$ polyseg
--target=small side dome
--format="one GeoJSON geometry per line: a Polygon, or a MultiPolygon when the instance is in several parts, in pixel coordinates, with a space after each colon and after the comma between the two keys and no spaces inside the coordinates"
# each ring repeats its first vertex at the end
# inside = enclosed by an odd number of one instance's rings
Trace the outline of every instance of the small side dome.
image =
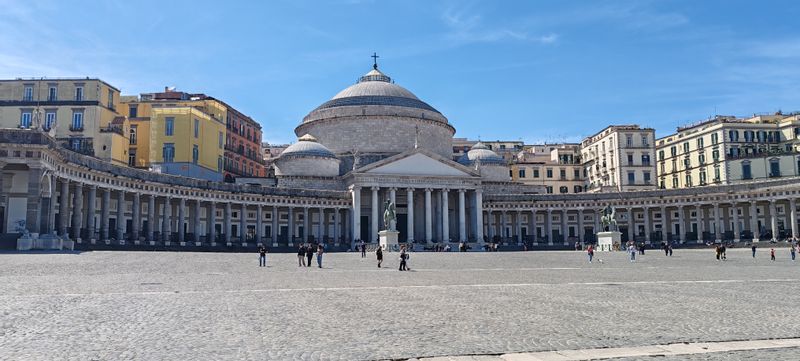
{"type": "Polygon", "coordinates": [[[458,162],[467,165],[474,165],[475,163],[479,163],[483,165],[487,165],[491,164],[496,165],[507,165],[505,160],[503,158],[480,142],[478,142],[470,148],[466,155],[462,156],[458,162]]]}
{"type": "Polygon", "coordinates": [[[309,134],[302,135],[296,143],[289,146],[280,154],[280,157],[289,156],[306,156],[313,157],[336,158],[333,152],[323,145],[317,142],[317,139],[309,134]]]}

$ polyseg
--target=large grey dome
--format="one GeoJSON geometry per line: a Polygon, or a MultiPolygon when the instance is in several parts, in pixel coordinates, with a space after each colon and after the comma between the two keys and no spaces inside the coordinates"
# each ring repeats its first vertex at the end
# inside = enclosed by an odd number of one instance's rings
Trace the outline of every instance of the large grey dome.
{"type": "Polygon", "coordinates": [[[326,177],[333,177],[338,175],[340,160],[327,148],[318,142],[313,136],[306,134],[298,139],[298,141],[285,149],[275,161],[275,167],[276,175],[281,176],[303,176],[326,177]]]}
{"type": "Polygon", "coordinates": [[[491,164],[506,165],[506,162],[503,158],[480,142],[479,142],[471,147],[470,151],[459,159],[459,163],[467,165],[472,165],[478,162],[485,165],[491,164]]]}

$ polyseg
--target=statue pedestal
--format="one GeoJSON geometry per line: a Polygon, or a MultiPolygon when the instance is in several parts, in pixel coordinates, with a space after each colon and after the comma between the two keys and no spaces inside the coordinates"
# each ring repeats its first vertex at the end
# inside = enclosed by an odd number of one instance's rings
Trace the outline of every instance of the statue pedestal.
{"type": "Polygon", "coordinates": [[[607,232],[597,232],[597,238],[598,242],[596,250],[599,251],[613,251],[613,244],[621,244],[621,232],[613,231],[607,232]]]}
{"type": "Polygon", "coordinates": [[[384,251],[399,251],[399,246],[398,239],[399,231],[383,230],[385,231],[379,231],[379,241],[380,245],[384,251]]]}

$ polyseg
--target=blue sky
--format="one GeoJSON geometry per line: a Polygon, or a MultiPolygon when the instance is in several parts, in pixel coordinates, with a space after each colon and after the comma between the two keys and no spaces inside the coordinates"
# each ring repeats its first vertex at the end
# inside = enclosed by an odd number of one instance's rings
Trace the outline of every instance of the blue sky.
{"type": "Polygon", "coordinates": [[[461,137],[539,142],[578,141],[610,124],[635,123],[656,128],[658,137],[674,131],[675,127],[717,114],[742,115],[764,112],[800,110],[797,86],[800,82],[800,2],[788,1],[336,1],[26,1],[0,0],[0,78],[88,76],[102,78],[128,94],[157,91],[168,85],[189,92],[202,92],[224,100],[262,123],[265,140],[278,143],[294,141],[293,130],[304,115],[370,70],[372,51],[378,52],[381,70],[447,116],[461,137]]]}

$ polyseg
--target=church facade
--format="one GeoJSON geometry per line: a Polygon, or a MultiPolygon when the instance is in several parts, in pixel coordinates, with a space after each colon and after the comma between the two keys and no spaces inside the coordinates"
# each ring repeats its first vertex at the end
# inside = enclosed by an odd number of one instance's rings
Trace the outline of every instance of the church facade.
{"type": "Polygon", "coordinates": [[[512,182],[507,163],[497,154],[478,142],[456,162],[451,159],[454,127],[444,115],[381,72],[376,66],[352,85],[311,111],[294,130],[299,139],[274,159],[275,181],[268,185],[223,183],[148,172],[117,165],[64,149],[43,131],[23,129],[0,129],[0,208],[5,246],[13,241],[17,248],[119,248],[142,247],[173,249],[244,249],[261,244],[282,248],[305,242],[322,242],[343,250],[359,241],[376,242],[382,227],[383,204],[388,200],[396,205],[399,242],[421,243],[465,242],[478,246],[491,241],[514,247],[556,248],[577,242],[592,242],[600,226],[599,211],[608,205],[616,208],[623,239],[650,242],[750,241],[798,236],[796,202],[800,195],[800,183],[796,177],[689,189],[653,190],[606,193],[546,194],[541,186],[512,182]]]}

